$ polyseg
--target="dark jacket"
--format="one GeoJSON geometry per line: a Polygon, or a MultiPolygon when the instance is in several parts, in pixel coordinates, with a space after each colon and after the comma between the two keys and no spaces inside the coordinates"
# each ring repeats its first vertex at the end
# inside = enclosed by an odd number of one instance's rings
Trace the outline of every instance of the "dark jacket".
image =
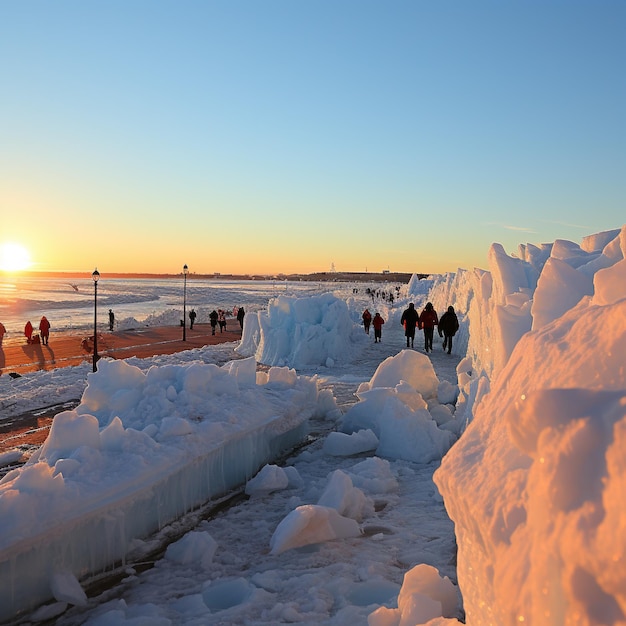
{"type": "Polygon", "coordinates": [[[454,336],[459,328],[459,324],[457,316],[454,311],[453,307],[449,306],[447,312],[441,316],[438,326],[440,336],[442,333],[446,336],[454,336]]]}
{"type": "Polygon", "coordinates": [[[401,319],[401,324],[403,324],[405,328],[405,335],[410,336],[414,335],[415,328],[418,322],[418,315],[417,311],[412,303],[411,303],[407,309],[403,313],[401,319]]]}

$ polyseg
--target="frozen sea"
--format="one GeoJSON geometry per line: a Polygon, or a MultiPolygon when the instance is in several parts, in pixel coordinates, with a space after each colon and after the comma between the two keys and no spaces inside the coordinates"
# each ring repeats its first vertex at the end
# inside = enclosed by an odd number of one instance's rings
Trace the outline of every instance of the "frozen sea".
{"type": "MultiPolygon", "coordinates": [[[[247,310],[257,310],[265,307],[270,299],[280,294],[303,296],[319,293],[328,289],[329,283],[302,281],[252,281],[187,279],[186,290],[182,278],[156,279],[108,279],[103,274],[98,283],[97,305],[98,309],[98,323],[105,327],[108,323],[108,310],[113,309],[118,324],[128,327],[137,322],[147,325],[176,324],[182,317],[184,299],[188,311],[193,307],[198,314],[197,323],[207,322],[211,310],[220,308],[231,313],[235,307],[243,306],[247,310]]],[[[49,278],[0,275],[0,319],[9,333],[8,338],[20,336],[28,319],[35,327],[44,314],[50,321],[54,331],[81,330],[93,327],[94,305],[94,285],[90,276],[77,280],[53,277],[49,278]]],[[[341,284],[339,290],[352,289],[352,285],[341,284]]]]}

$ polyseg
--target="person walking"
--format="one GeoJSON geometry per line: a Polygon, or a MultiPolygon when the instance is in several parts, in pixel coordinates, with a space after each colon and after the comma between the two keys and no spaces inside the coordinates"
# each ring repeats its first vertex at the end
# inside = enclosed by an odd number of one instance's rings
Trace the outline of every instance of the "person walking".
{"type": "Polygon", "coordinates": [[[112,332],[114,328],[115,316],[112,310],[113,309],[109,309],[109,314],[108,312],[109,318],[109,330],[112,332]]]}
{"type": "Polygon", "coordinates": [[[420,315],[418,321],[419,328],[424,330],[425,347],[425,351],[428,352],[433,350],[433,344],[434,326],[438,325],[438,318],[437,314],[434,310],[432,303],[428,302],[425,308],[420,315]]]}
{"type": "Polygon", "coordinates": [[[190,330],[192,330],[194,325],[195,320],[197,316],[197,315],[194,309],[192,308],[189,314],[190,324],[190,330]]]}
{"type": "Polygon", "coordinates": [[[24,333],[27,339],[27,343],[29,344],[32,342],[32,338],[33,328],[32,324],[29,319],[27,322],[25,326],[24,333]]]}
{"type": "Polygon", "coordinates": [[[221,334],[224,330],[226,326],[226,320],[225,311],[219,308],[218,313],[218,322],[220,329],[221,334]]]}
{"type": "Polygon", "coordinates": [[[414,303],[409,303],[408,308],[402,313],[401,320],[401,324],[405,327],[405,332],[407,348],[412,347],[414,343],[415,329],[418,322],[419,315],[414,307],[414,303]]]}
{"type": "Polygon", "coordinates": [[[216,335],[216,328],[218,321],[218,315],[217,311],[213,310],[209,315],[210,324],[212,329],[212,335],[216,335]]]}
{"type": "Polygon", "coordinates": [[[239,307],[238,311],[237,312],[237,320],[238,320],[240,324],[241,330],[243,330],[243,326],[245,314],[245,311],[243,307],[239,307]]]}
{"type": "Polygon", "coordinates": [[[444,337],[443,345],[443,349],[445,352],[447,347],[447,353],[451,355],[452,343],[452,339],[458,330],[459,326],[458,318],[452,306],[449,306],[446,311],[441,317],[439,321],[438,328],[439,335],[444,337]]]}
{"type": "Polygon", "coordinates": [[[372,324],[374,328],[375,343],[381,342],[382,338],[382,326],[385,322],[378,312],[376,312],[372,321],[372,324]]]}
{"type": "Polygon", "coordinates": [[[371,314],[367,308],[363,312],[362,316],[365,333],[369,335],[370,323],[371,325],[372,318],[371,314]]]}

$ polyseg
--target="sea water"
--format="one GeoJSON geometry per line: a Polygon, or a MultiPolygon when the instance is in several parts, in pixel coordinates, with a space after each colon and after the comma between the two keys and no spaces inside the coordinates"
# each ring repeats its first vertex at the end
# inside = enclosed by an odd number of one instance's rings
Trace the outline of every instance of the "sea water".
{"type": "MultiPolygon", "coordinates": [[[[264,309],[270,300],[278,295],[303,296],[316,294],[333,289],[336,284],[307,281],[249,280],[248,281],[187,278],[186,285],[182,277],[161,279],[139,278],[107,278],[103,275],[97,284],[97,323],[99,329],[108,329],[109,309],[114,312],[117,328],[131,328],[141,324],[145,326],[179,324],[183,317],[183,303],[187,314],[193,307],[198,315],[195,323],[207,323],[210,310],[222,309],[230,316],[241,305],[246,311],[264,309]]],[[[52,331],[87,330],[94,327],[95,286],[90,277],[75,279],[54,277],[0,276],[0,319],[11,337],[22,336],[25,324],[29,320],[36,329],[40,319],[45,315],[51,323],[52,331]]]]}

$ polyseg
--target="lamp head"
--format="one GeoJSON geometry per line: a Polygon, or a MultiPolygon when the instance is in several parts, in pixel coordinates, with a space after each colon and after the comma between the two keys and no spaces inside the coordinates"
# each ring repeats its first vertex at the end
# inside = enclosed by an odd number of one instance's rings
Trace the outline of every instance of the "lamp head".
{"type": "Polygon", "coordinates": [[[186,263],[183,267],[183,272],[186,276],[189,272],[188,267],[186,263]]]}
{"type": "Polygon", "coordinates": [[[92,278],[95,284],[96,283],[97,283],[100,277],[100,274],[96,268],[92,274],[92,278]]]}

